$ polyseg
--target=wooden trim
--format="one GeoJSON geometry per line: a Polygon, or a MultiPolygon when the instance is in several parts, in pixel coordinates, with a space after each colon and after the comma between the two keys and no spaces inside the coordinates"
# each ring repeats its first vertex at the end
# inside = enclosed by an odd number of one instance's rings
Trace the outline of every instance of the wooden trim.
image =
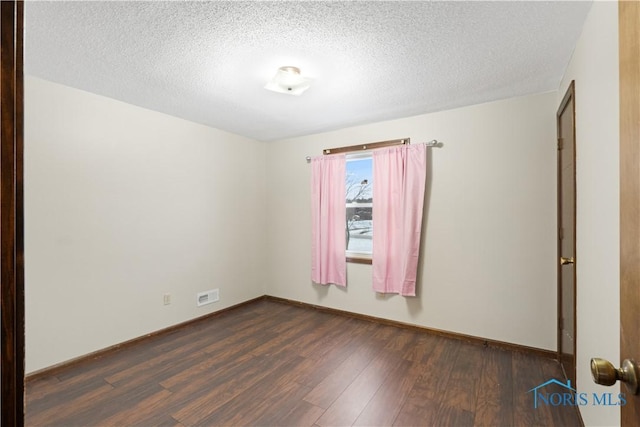
{"type": "MultiPolygon", "coordinates": [[[[576,105],[575,94],[575,80],[572,80],[557,111],[556,120],[557,138],[561,138],[560,131],[560,118],[571,100],[573,108],[571,112],[572,118],[573,150],[573,204],[574,208],[573,215],[573,255],[577,260],[577,220],[576,216],[577,208],[577,195],[576,186],[577,182],[576,165],[576,148],[577,144],[576,135],[576,120],[575,109],[576,105]]],[[[557,262],[557,359],[561,362],[562,337],[561,319],[562,315],[562,296],[561,281],[562,267],[558,260],[557,262]]],[[[572,372],[574,383],[577,384],[576,356],[577,358],[577,278],[575,264],[573,270],[573,339],[573,354],[574,360],[572,372]]],[[[562,203],[560,196],[561,192],[561,179],[560,150],[558,150],[557,159],[557,214],[558,226],[560,226],[562,203]]],[[[561,242],[558,238],[557,245],[557,254],[556,261],[561,257],[561,242]]],[[[564,370],[564,365],[561,363],[561,367],[567,379],[571,379],[564,370]]]]}
{"type": "MultiPolygon", "coordinates": [[[[559,107],[556,116],[557,119],[559,117],[561,112],[565,109],[568,103],[571,99],[575,97],[575,80],[572,80],[570,83],[568,88],[559,107]]],[[[560,137],[559,133],[557,133],[557,136],[560,137]]],[[[574,129],[575,127],[575,121],[574,123],[574,129]]]]}
{"type": "Polygon", "coordinates": [[[359,264],[363,264],[372,265],[372,259],[368,258],[346,257],[346,262],[351,263],[359,264]]]}
{"type": "Polygon", "coordinates": [[[0,6],[0,91],[1,95],[0,118],[0,273],[1,279],[0,302],[2,340],[0,362],[1,400],[0,404],[2,408],[0,422],[1,426],[24,426],[24,243],[22,229],[24,221],[23,210],[23,86],[23,3],[19,1],[1,1],[0,6]]]}
{"type": "Polygon", "coordinates": [[[46,368],[29,373],[26,377],[26,383],[51,375],[55,375],[62,371],[71,367],[80,365],[104,357],[121,350],[132,346],[148,339],[168,334],[206,320],[213,318],[231,310],[260,301],[265,299],[265,296],[261,296],[225,308],[160,330],[117,344],[108,347],[85,355],[80,356],[46,368]]]}
{"type": "MultiPolygon", "coordinates": [[[[640,254],[640,158],[640,1],[620,1],[618,5],[619,39],[619,60],[620,154],[620,293],[620,331],[619,344],[620,348],[619,361],[626,359],[633,359],[637,361],[640,356],[640,315],[638,308],[640,297],[640,270],[637,265],[640,254]]],[[[636,426],[640,417],[640,397],[627,393],[627,404],[620,407],[621,426],[636,426]]],[[[627,391],[623,386],[621,391],[627,391]]]]}
{"type": "Polygon", "coordinates": [[[410,144],[410,138],[403,138],[405,139],[400,139],[377,142],[350,146],[340,147],[328,149],[323,149],[323,155],[335,154],[358,151],[368,150],[385,147],[392,146],[410,144]]]}
{"type": "Polygon", "coordinates": [[[16,309],[17,316],[15,321],[16,329],[16,359],[20,361],[16,366],[16,374],[19,379],[19,383],[17,389],[20,393],[19,424],[24,424],[25,396],[24,384],[25,374],[25,351],[26,345],[25,330],[25,299],[24,214],[24,66],[24,1],[18,1],[16,12],[16,29],[15,33],[16,41],[16,112],[15,116],[16,126],[16,150],[15,157],[16,167],[15,171],[16,191],[16,309]]]}
{"type": "Polygon", "coordinates": [[[361,314],[302,302],[273,296],[265,295],[265,299],[276,302],[313,309],[325,312],[354,318],[371,322],[407,329],[419,331],[429,334],[464,341],[473,344],[486,346],[524,353],[535,355],[551,359],[555,359],[558,354],[554,351],[527,346],[494,340],[427,327],[361,314]]]}

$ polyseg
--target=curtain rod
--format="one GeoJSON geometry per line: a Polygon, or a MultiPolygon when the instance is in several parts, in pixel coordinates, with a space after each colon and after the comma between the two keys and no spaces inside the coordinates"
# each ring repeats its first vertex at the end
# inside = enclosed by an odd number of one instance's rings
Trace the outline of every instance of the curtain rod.
{"type": "MultiPolygon", "coordinates": [[[[363,144],[346,147],[342,147],[331,149],[324,149],[323,152],[324,155],[331,154],[335,154],[343,152],[349,152],[363,150],[367,150],[389,146],[410,144],[410,138],[405,138],[403,139],[385,141],[367,144],[363,144]]],[[[429,147],[433,147],[440,148],[445,144],[435,139],[427,142],[417,144],[423,144],[429,147]]],[[[307,155],[306,159],[307,163],[311,163],[311,157],[307,155]]]]}

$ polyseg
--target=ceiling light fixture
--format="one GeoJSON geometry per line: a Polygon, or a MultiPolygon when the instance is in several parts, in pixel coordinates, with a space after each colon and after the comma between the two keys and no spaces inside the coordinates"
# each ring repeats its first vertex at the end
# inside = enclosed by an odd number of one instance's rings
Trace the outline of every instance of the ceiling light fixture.
{"type": "Polygon", "coordinates": [[[296,96],[301,94],[309,88],[311,84],[311,79],[302,76],[299,68],[292,66],[283,66],[278,69],[275,75],[264,87],[264,88],[275,92],[296,95],[296,96]]]}

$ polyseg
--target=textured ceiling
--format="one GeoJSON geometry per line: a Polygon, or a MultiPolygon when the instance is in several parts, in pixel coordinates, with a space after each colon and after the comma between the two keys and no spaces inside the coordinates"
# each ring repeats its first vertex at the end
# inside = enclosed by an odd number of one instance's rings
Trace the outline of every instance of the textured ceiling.
{"type": "Polygon", "coordinates": [[[557,90],[591,3],[574,1],[444,2],[390,2],[370,1],[348,2],[222,2],[27,2],[25,9],[25,73],[263,141],[280,139],[539,92],[557,90]],[[262,88],[279,66],[295,65],[315,81],[310,89],[298,97],[268,91],[262,88]]]}

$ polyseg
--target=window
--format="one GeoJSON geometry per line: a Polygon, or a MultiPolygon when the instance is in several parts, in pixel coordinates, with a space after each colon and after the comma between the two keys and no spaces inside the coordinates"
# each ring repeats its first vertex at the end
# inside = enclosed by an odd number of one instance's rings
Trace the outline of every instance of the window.
{"type": "Polygon", "coordinates": [[[311,279],[315,284],[347,286],[347,262],[355,262],[372,265],[372,287],[376,292],[415,296],[427,170],[427,144],[408,145],[409,140],[405,139],[355,146],[323,150],[323,154],[332,154],[311,160],[311,279]],[[376,234],[373,236],[373,221],[376,217],[376,234]],[[356,154],[355,150],[374,150],[356,154]],[[375,254],[373,250],[374,239],[376,247],[375,254]]]}
{"type": "Polygon", "coordinates": [[[312,282],[319,284],[334,284],[346,287],[346,262],[355,262],[372,265],[372,287],[377,292],[416,296],[415,290],[426,181],[427,145],[421,143],[410,147],[408,139],[323,150],[323,154],[332,155],[312,159],[311,189],[312,215],[312,282]],[[376,219],[376,235],[372,235],[374,215],[376,219]],[[372,202],[374,185],[376,202],[372,202]],[[376,246],[373,254],[374,238],[376,246]]]}
{"type": "Polygon", "coordinates": [[[346,209],[346,255],[348,261],[371,260],[372,254],[373,222],[372,214],[373,206],[373,176],[372,153],[349,154],[346,159],[346,177],[345,181],[346,209]]]}

